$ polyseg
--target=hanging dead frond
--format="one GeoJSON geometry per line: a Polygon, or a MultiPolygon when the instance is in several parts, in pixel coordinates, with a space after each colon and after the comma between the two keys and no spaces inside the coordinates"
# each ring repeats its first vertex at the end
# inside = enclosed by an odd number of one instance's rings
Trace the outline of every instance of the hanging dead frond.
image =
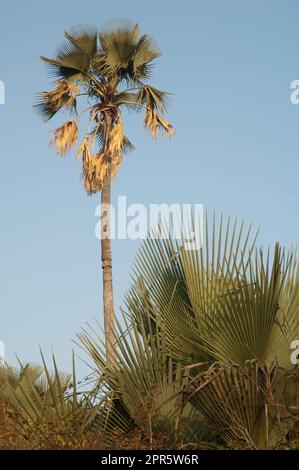
{"type": "Polygon", "coordinates": [[[144,127],[148,128],[152,137],[155,141],[158,135],[158,131],[160,130],[164,132],[168,138],[170,138],[174,135],[175,131],[175,128],[166,120],[160,116],[154,111],[151,109],[147,109],[144,121],[144,127]]]}
{"type": "Polygon", "coordinates": [[[96,154],[89,154],[88,151],[83,154],[82,176],[84,183],[84,187],[88,194],[93,194],[101,190],[103,183],[108,176],[109,164],[108,160],[105,156],[105,154],[102,150],[96,154]]]}
{"type": "Polygon", "coordinates": [[[161,129],[162,130],[163,130],[168,138],[172,138],[175,132],[175,128],[166,120],[160,116],[158,114],[157,117],[158,123],[161,129]]]}
{"type": "Polygon", "coordinates": [[[55,88],[51,91],[47,92],[43,92],[38,95],[38,100],[35,106],[36,110],[41,116],[44,120],[48,120],[52,118],[57,112],[63,108],[65,108],[68,110],[76,109],[76,96],[79,92],[79,89],[77,85],[73,83],[66,80],[61,80],[56,82],[57,84],[55,88]]]}
{"type": "Polygon", "coordinates": [[[60,127],[54,131],[53,135],[50,141],[50,145],[54,145],[58,154],[62,156],[69,150],[73,150],[77,143],[78,135],[78,128],[76,122],[72,120],[73,121],[68,121],[60,127]]]}
{"type": "Polygon", "coordinates": [[[124,127],[121,118],[121,114],[117,113],[113,120],[112,128],[109,134],[106,146],[104,149],[104,137],[101,138],[101,142],[103,146],[100,151],[95,154],[93,150],[95,134],[100,131],[98,127],[95,129],[94,133],[90,139],[86,138],[80,146],[77,156],[83,155],[82,177],[84,181],[84,187],[89,194],[92,194],[101,191],[103,184],[107,179],[111,180],[116,176],[119,170],[122,159],[122,150],[124,143],[124,127]]]}
{"type": "Polygon", "coordinates": [[[103,181],[107,178],[109,166],[108,161],[108,156],[105,157],[105,153],[102,149],[95,154],[92,149],[93,147],[93,136],[86,135],[84,139],[78,150],[77,154],[76,159],[78,159],[82,156],[82,175],[84,189],[86,190],[89,195],[96,193],[102,189],[103,181]]]}
{"type": "Polygon", "coordinates": [[[77,154],[75,158],[77,160],[82,156],[84,160],[84,157],[87,153],[89,156],[89,137],[87,136],[86,135],[82,143],[79,147],[77,154]]]}
{"type": "Polygon", "coordinates": [[[158,131],[158,127],[157,114],[153,111],[149,109],[148,109],[145,116],[144,123],[144,127],[148,128],[150,131],[152,138],[155,139],[157,138],[158,131]]]}
{"type": "Polygon", "coordinates": [[[141,86],[136,96],[138,102],[153,110],[163,114],[167,112],[167,104],[169,100],[169,93],[159,90],[151,86],[147,85],[145,86],[141,86]]]}
{"type": "Polygon", "coordinates": [[[116,175],[116,171],[122,159],[122,150],[124,138],[124,128],[121,117],[121,113],[119,111],[114,121],[114,124],[108,138],[108,151],[111,158],[112,167],[111,170],[111,179],[116,175]]]}

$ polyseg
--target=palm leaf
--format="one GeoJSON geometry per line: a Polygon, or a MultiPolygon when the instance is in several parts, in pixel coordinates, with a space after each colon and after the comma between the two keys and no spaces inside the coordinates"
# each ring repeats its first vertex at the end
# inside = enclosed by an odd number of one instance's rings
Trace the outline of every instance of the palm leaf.
{"type": "Polygon", "coordinates": [[[288,432],[293,429],[299,410],[298,403],[298,384],[274,363],[255,361],[247,361],[243,366],[237,365],[214,364],[207,372],[199,374],[190,387],[188,399],[199,412],[203,414],[221,437],[232,447],[255,449],[275,449],[282,445],[288,432]],[[284,390],[292,384],[297,387],[297,399],[290,403],[284,390]]]}
{"type": "Polygon", "coordinates": [[[89,26],[79,26],[72,29],[69,33],[65,33],[65,39],[55,51],[54,60],[43,56],[41,58],[48,66],[52,74],[60,79],[73,80],[84,80],[90,70],[91,62],[97,51],[97,34],[94,28],[89,26]]]}
{"type": "Polygon", "coordinates": [[[107,31],[99,33],[99,38],[102,51],[101,56],[101,61],[104,54],[104,64],[102,68],[102,74],[110,78],[117,75],[117,81],[120,82],[123,80],[137,84],[149,78],[150,74],[150,63],[161,54],[150,38],[146,35],[140,37],[140,32],[138,24],[132,24],[129,22],[122,22],[107,29],[107,31]]]}

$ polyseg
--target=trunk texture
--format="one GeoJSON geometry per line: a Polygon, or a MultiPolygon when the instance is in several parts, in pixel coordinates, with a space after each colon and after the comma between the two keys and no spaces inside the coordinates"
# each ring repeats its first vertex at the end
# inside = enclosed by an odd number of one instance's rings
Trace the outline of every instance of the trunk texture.
{"type": "Polygon", "coordinates": [[[114,346],[115,336],[115,319],[114,306],[113,289],[112,266],[112,258],[110,232],[110,189],[111,183],[108,179],[103,185],[101,195],[101,253],[103,276],[103,295],[104,317],[104,325],[106,344],[106,352],[107,362],[110,364],[114,362],[115,358],[114,346]]]}

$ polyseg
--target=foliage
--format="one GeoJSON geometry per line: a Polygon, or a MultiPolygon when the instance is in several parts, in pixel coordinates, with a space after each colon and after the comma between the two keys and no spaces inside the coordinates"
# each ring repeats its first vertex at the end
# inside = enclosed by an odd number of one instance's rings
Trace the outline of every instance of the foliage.
{"type": "Polygon", "coordinates": [[[54,372],[51,374],[42,356],[43,367],[28,364],[24,366],[21,363],[18,371],[6,366],[0,370],[0,394],[1,402],[4,407],[8,430],[17,438],[18,447],[25,448],[41,449],[48,448],[66,448],[83,447],[88,441],[88,436],[95,422],[97,410],[93,403],[93,393],[86,394],[79,391],[76,384],[75,363],[72,376],[59,372],[54,356],[53,361],[54,372]]]}
{"type": "Polygon", "coordinates": [[[133,284],[126,298],[126,309],[116,323],[116,363],[107,363],[103,336],[98,325],[85,327],[78,335],[80,343],[93,362],[94,382],[83,394],[77,389],[75,367],[71,378],[59,372],[53,357],[54,373],[50,373],[43,360],[43,368],[21,366],[20,371],[2,370],[0,378],[1,412],[5,415],[6,431],[0,428],[0,435],[5,436],[6,444],[20,448],[179,449],[185,448],[198,449],[228,448],[237,449],[275,449],[298,448],[299,439],[298,366],[291,364],[291,342],[298,337],[299,311],[298,261],[294,252],[288,252],[276,244],[273,252],[256,249],[256,234],[242,225],[214,217],[211,227],[206,217],[205,244],[197,251],[191,251],[177,241],[159,236],[145,241],[136,259],[133,284]]]}
{"type": "Polygon", "coordinates": [[[78,26],[65,33],[65,40],[57,49],[53,59],[41,57],[56,78],[54,90],[40,93],[35,106],[37,111],[44,120],[49,120],[62,110],[71,113],[74,117],[55,130],[50,143],[55,146],[58,154],[62,156],[76,147],[78,139],[78,123],[83,114],[88,113],[89,123],[77,153],[77,158],[82,157],[82,175],[84,187],[90,195],[101,190],[105,181],[109,181],[117,175],[124,153],[133,149],[133,145],[124,134],[122,115],[124,109],[139,111],[141,109],[145,110],[144,126],[148,128],[153,138],[157,137],[159,129],[171,138],[175,128],[163,117],[169,95],[149,85],[153,61],[161,54],[153,40],[147,35],[141,35],[139,26],[126,21],[115,25],[99,33],[91,26],[78,26]],[[78,107],[83,96],[88,106],[78,113],[78,107]]]}

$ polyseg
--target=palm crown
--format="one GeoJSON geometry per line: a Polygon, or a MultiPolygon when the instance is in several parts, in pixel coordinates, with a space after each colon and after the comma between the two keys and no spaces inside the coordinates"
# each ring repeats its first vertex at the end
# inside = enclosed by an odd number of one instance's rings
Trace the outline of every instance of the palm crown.
{"type": "Polygon", "coordinates": [[[162,117],[166,110],[168,93],[158,90],[148,84],[154,59],[160,55],[159,50],[148,35],[141,35],[139,26],[128,23],[123,23],[116,27],[98,34],[95,28],[88,26],[79,26],[66,33],[64,42],[57,48],[54,59],[42,57],[56,78],[55,87],[52,91],[40,93],[36,107],[44,120],[49,120],[59,111],[64,109],[73,114],[73,118],[54,131],[51,141],[59,155],[65,155],[68,150],[73,150],[78,142],[78,121],[84,112],[89,112],[89,125],[84,138],[78,149],[77,158],[82,157],[82,175],[86,191],[90,194],[100,191],[105,180],[110,180],[117,174],[124,152],[132,150],[134,145],[125,137],[121,111],[124,107],[133,110],[145,109],[144,127],[148,128],[153,138],[157,137],[159,130],[164,131],[169,138],[174,134],[174,127],[162,117]],[[89,106],[78,113],[78,96],[87,96],[89,106]]]}

